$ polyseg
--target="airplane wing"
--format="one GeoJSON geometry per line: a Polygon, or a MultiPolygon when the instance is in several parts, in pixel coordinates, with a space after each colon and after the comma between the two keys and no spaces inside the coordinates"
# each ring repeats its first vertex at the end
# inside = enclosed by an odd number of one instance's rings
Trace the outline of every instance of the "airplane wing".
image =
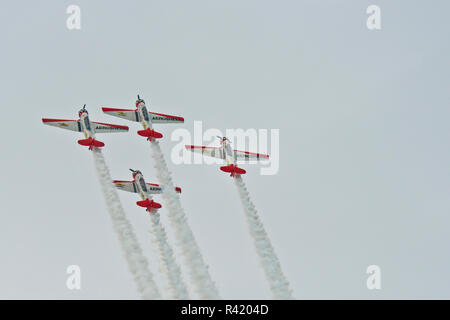
{"type": "Polygon", "coordinates": [[[148,194],[158,194],[162,193],[163,189],[162,187],[157,184],[147,183],[146,182],[147,186],[148,194]]]}
{"type": "MultiPolygon", "coordinates": [[[[149,194],[159,194],[163,192],[164,188],[158,184],[146,183],[147,185],[147,189],[149,194]]],[[[181,188],[179,187],[175,187],[175,191],[178,193],[181,193],[181,188]]]]}
{"type": "Polygon", "coordinates": [[[134,181],[128,181],[114,180],[113,182],[116,187],[117,188],[121,190],[130,192],[135,193],[137,193],[137,188],[135,185],[134,181]]]}
{"type": "Polygon", "coordinates": [[[57,127],[74,131],[79,132],[81,132],[81,126],[78,120],[73,120],[53,119],[43,118],[42,121],[44,124],[57,127]]]}
{"type": "Polygon", "coordinates": [[[131,121],[140,122],[140,118],[138,112],[135,110],[127,109],[123,109],[111,108],[103,107],[102,110],[104,113],[131,121]]]}
{"type": "Polygon", "coordinates": [[[220,159],[225,159],[225,155],[222,148],[216,147],[197,146],[191,145],[185,145],[186,149],[196,153],[202,153],[200,154],[220,159]]]}
{"type": "Polygon", "coordinates": [[[104,123],[94,122],[90,122],[93,124],[92,126],[94,129],[96,133],[101,133],[120,132],[126,132],[130,129],[126,126],[118,125],[104,123]]]}
{"type": "Polygon", "coordinates": [[[158,113],[149,112],[152,124],[153,123],[183,123],[185,118],[176,116],[162,114],[158,113]]]}
{"type": "Polygon", "coordinates": [[[269,159],[269,155],[258,153],[254,153],[245,151],[233,150],[234,152],[234,156],[236,160],[267,160],[269,159]]]}

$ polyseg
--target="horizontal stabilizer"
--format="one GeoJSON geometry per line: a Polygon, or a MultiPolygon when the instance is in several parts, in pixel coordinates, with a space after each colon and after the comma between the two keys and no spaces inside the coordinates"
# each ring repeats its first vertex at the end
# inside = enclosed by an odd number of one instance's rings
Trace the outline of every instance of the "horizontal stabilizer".
{"type": "Polygon", "coordinates": [[[139,130],[137,133],[141,136],[148,138],[151,142],[152,140],[153,139],[158,139],[163,137],[164,136],[160,133],[149,128],[148,128],[144,130],[139,130]]]}
{"type": "Polygon", "coordinates": [[[88,137],[90,138],[78,140],[78,144],[82,145],[83,146],[88,146],[91,151],[94,147],[104,147],[105,145],[104,143],[98,140],[92,138],[92,137],[88,137]]]}
{"type": "Polygon", "coordinates": [[[149,206],[150,202],[150,200],[148,199],[147,199],[140,201],[136,202],[137,205],[141,207],[147,208],[149,206]]]}
{"type": "Polygon", "coordinates": [[[246,172],[245,170],[236,166],[236,165],[231,164],[227,166],[223,166],[219,169],[225,172],[230,173],[233,178],[236,174],[245,174],[246,172]]]}
{"type": "Polygon", "coordinates": [[[149,200],[147,197],[147,199],[140,201],[136,202],[137,205],[141,207],[147,208],[147,210],[156,209],[158,209],[162,207],[161,204],[158,203],[152,200],[149,200]]]}
{"type": "Polygon", "coordinates": [[[152,200],[150,203],[150,204],[149,208],[156,209],[158,209],[162,207],[161,204],[158,203],[152,200]]]}

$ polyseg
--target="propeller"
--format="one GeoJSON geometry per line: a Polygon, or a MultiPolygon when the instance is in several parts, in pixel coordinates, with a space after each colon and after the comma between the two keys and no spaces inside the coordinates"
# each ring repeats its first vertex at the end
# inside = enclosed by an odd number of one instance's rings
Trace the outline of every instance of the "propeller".
{"type": "Polygon", "coordinates": [[[141,98],[139,94],[137,96],[136,104],[136,108],[138,104],[142,102],[145,103],[143,99],[141,98]]]}
{"type": "Polygon", "coordinates": [[[87,112],[87,111],[85,107],[86,107],[86,104],[84,104],[82,108],[79,112],[79,113],[84,112],[88,113],[87,112]]]}
{"type": "Polygon", "coordinates": [[[141,98],[139,94],[137,96],[137,101],[142,102],[144,102],[144,99],[141,98]]]}
{"type": "Polygon", "coordinates": [[[128,169],[133,173],[137,173],[138,172],[132,169],[128,169]]]}

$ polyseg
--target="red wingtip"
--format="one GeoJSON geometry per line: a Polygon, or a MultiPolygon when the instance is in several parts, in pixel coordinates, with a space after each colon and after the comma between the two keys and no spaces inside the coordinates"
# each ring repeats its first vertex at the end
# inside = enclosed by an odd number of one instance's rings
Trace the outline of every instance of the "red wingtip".
{"type": "Polygon", "coordinates": [[[51,122],[65,122],[69,121],[71,122],[73,121],[77,121],[75,120],[59,119],[58,119],[42,118],[42,122],[44,123],[51,122]]]}
{"type": "Polygon", "coordinates": [[[113,183],[129,183],[134,181],[119,180],[113,180],[113,183]]]}
{"type": "Polygon", "coordinates": [[[102,111],[104,112],[117,111],[136,111],[136,109],[130,109],[114,108],[106,107],[102,107],[102,111]]]}

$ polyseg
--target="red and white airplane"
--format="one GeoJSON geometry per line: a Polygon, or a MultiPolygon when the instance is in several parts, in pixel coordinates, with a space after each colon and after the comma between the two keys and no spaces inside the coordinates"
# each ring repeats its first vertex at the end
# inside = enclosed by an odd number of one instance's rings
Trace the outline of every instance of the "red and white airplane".
{"type": "Polygon", "coordinates": [[[237,166],[237,161],[244,160],[258,160],[269,159],[269,155],[258,153],[254,153],[245,151],[233,150],[230,145],[230,141],[225,137],[217,137],[221,140],[221,146],[219,147],[196,146],[192,145],[185,145],[186,149],[195,152],[212,157],[225,160],[227,166],[221,166],[219,170],[229,173],[231,177],[236,177],[234,176],[244,174],[247,172],[245,170],[237,166]]]}
{"type": "Polygon", "coordinates": [[[54,126],[61,128],[84,133],[85,139],[78,140],[78,144],[89,147],[89,150],[91,150],[95,147],[99,148],[104,146],[105,144],[100,141],[95,139],[95,133],[125,132],[126,132],[130,129],[126,126],[103,123],[95,122],[91,122],[89,118],[88,113],[84,105],[82,109],[79,112],[79,120],[71,120],[55,119],[43,118],[42,120],[44,124],[54,126]]]}
{"type": "MultiPolygon", "coordinates": [[[[146,208],[150,212],[157,209],[162,208],[161,204],[154,201],[151,196],[153,194],[159,194],[163,192],[163,187],[157,184],[146,183],[141,172],[138,170],[129,169],[132,173],[133,179],[134,180],[130,181],[114,180],[113,182],[118,189],[134,193],[138,193],[141,197],[142,201],[135,202],[138,206],[146,208]]],[[[178,193],[181,193],[181,187],[175,187],[175,191],[178,193]]]]}
{"type": "Polygon", "coordinates": [[[136,109],[121,109],[105,107],[102,108],[103,112],[110,115],[122,118],[128,120],[142,123],[144,129],[137,132],[140,135],[147,138],[147,140],[151,141],[154,139],[158,139],[163,137],[163,135],[152,128],[152,124],[163,123],[184,123],[184,118],[176,116],[161,114],[160,113],[148,112],[145,103],[143,99],[140,99],[139,94],[136,103],[136,109]]]}

